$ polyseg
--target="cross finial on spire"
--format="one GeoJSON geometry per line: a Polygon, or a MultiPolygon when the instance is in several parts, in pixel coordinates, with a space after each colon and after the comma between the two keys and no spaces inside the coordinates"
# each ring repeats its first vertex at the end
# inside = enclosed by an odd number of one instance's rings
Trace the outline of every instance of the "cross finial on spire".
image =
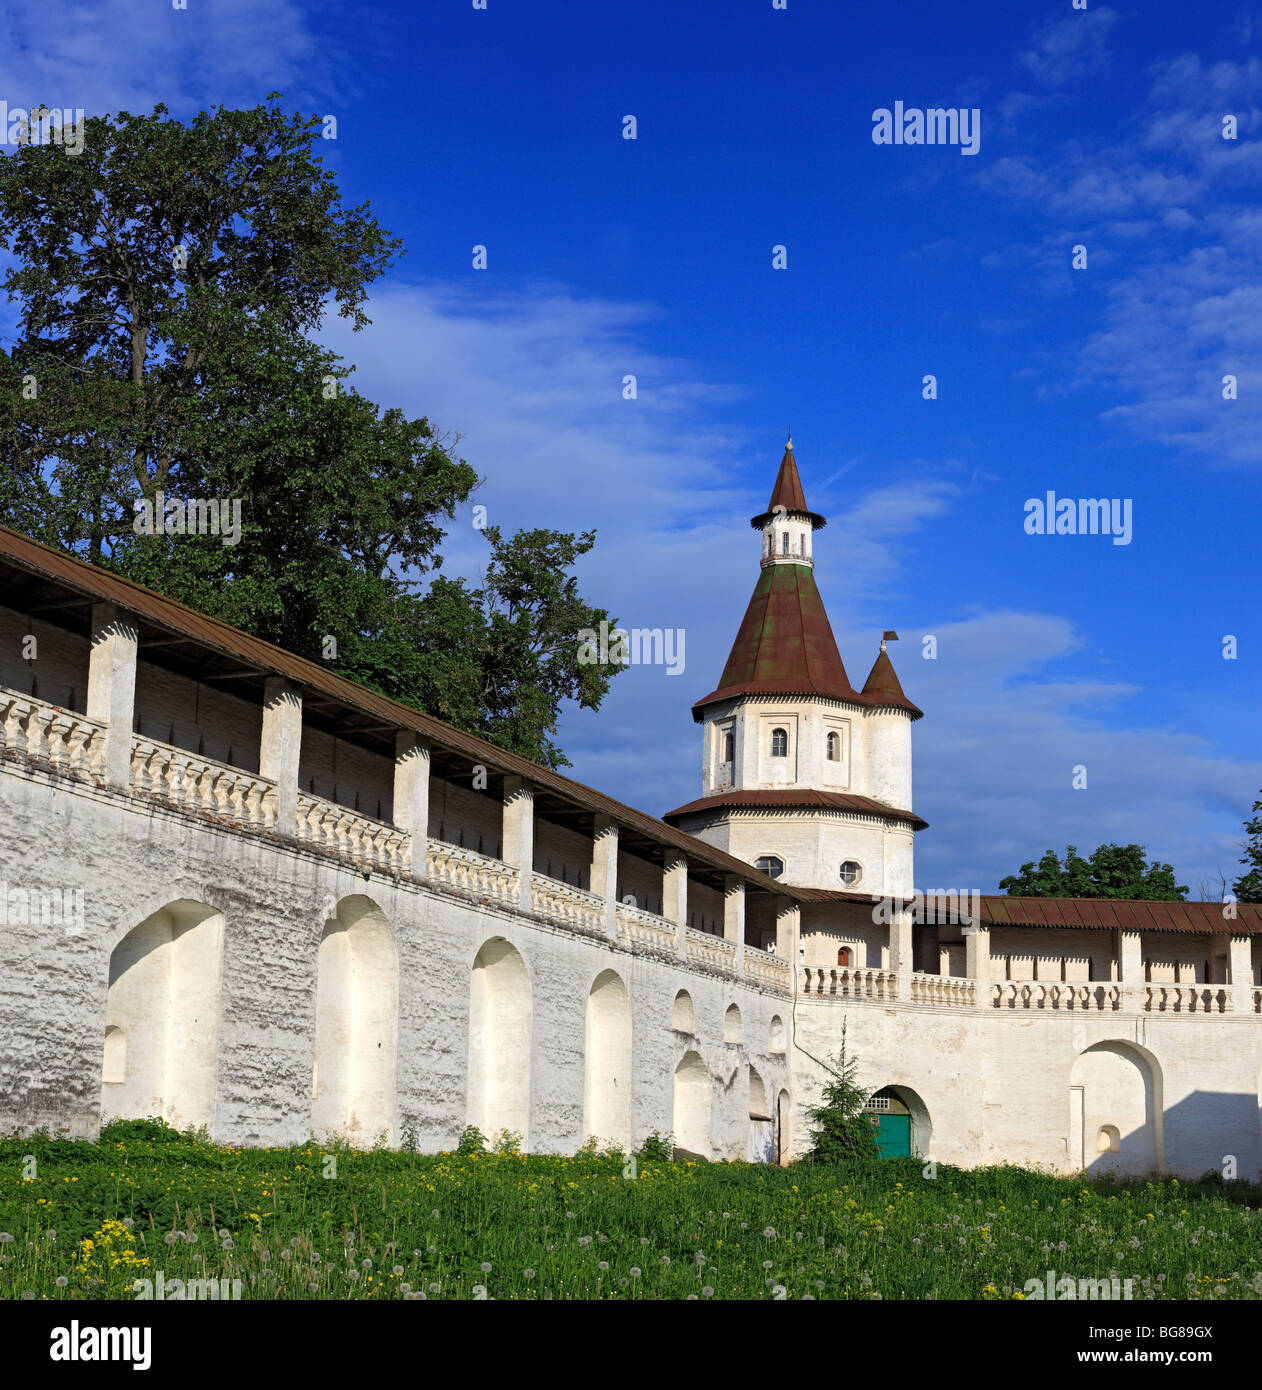
{"type": "Polygon", "coordinates": [[[786,450],[792,451],[793,447],[791,432],[791,426],[790,426],[787,433],[786,450]]]}

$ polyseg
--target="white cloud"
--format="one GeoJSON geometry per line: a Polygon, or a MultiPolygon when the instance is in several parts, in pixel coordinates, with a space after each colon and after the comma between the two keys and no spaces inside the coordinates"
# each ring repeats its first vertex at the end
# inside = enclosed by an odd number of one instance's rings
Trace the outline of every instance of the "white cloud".
{"type": "Polygon", "coordinates": [[[1047,22],[1037,31],[1030,48],[1018,54],[1018,62],[1045,87],[1050,89],[1102,70],[1108,62],[1107,38],[1119,16],[1106,5],[1091,9],[1074,11],[1060,19],[1047,22]]]}
{"type": "Polygon", "coordinates": [[[343,82],[335,53],[312,33],[313,7],[290,0],[192,0],[187,10],[177,10],[159,0],[99,0],[49,7],[18,0],[0,0],[0,29],[6,37],[0,56],[0,93],[12,106],[38,103],[84,109],[90,116],[127,109],[139,115],[163,100],[181,118],[211,104],[254,104],[273,89],[282,90],[289,102],[327,92],[343,82]]]}

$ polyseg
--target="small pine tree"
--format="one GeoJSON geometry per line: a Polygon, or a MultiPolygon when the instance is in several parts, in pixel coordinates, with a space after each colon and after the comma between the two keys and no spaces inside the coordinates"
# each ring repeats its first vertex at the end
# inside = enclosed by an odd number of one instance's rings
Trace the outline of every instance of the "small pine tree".
{"type": "MultiPolygon", "coordinates": [[[[1249,837],[1242,845],[1244,852],[1240,862],[1248,867],[1248,871],[1234,882],[1233,889],[1237,901],[1244,903],[1262,903],[1262,814],[1255,814],[1252,820],[1244,822],[1244,829],[1249,837]]],[[[1262,813],[1262,799],[1253,803],[1253,813],[1262,813]]]]}
{"type": "Polygon", "coordinates": [[[869,1094],[856,1081],[858,1060],[847,1055],[846,1024],[843,1019],[840,1048],[828,1065],[831,1075],[824,1085],[819,1103],[807,1110],[814,1129],[813,1144],[806,1157],[812,1163],[857,1165],[876,1160],[880,1157],[873,1118],[863,1112],[869,1094]]]}

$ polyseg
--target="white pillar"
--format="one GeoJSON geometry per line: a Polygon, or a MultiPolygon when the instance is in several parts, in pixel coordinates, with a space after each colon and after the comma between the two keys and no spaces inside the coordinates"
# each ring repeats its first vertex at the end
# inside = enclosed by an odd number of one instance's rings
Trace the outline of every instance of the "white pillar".
{"type": "Polygon", "coordinates": [[[617,940],[616,915],[619,832],[617,824],[606,813],[597,813],[594,820],[592,854],[590,877],[590,892],[605,900],[606,909],[605,924],[606,934],[610,940],[617,940]]]}
{"type": "Polygon", "coordinates": [[[965,939],[965,950],[966,956],[965,973],[966,977],[977,982],[977,1003],[982,1004],[990,1004],[988,991],[991,963],[989,929],[981,926],[966,926],[961,929],[965,939]]]}
{"type": "Polygon", "coordinates": [[[735,965],[738,976],[743,977],[744,971],[746,890],[744,880],[737,875],[725,875],[724,912],[724,937],[726,941],[734,944],[736,948],[735,965]]]}
{"type": "Polygon", "coordinates": [[[799,966],[798,953],[798,944],[800,932],[800,909],[798,904],[791,900],[784,900],[777,910],[776,921],[776,956],[789,964],[792,979],[797,980],[799,966]]]}
{"type": "Polygon", "coordinates": [[[396,733],[392,819],[395,826],[409,834],[409,859],[410,875],[414,880],[423,881],[427,876],[427,843],[429,808],[430,748],[428,740],[410,729],[396,733]]]}
{"type": "Polygon", "coordinates": [[[892,914],[888,929],[889,951],[889,970],[897,974],[910,976],[913,970],[913,916],[911,911],[899,907],[892,914]]]}
{"type": "Polygon", "coordinates": [[[261,777],[275,781],[277,789],[277,812],[275,829],[278,833],[292,838],[297,836],[297,806],[302,727],[302,700],[297,690],[286,678],[273,676],[266,678],[259,765],[261,777]]]}
{"type": "Polygon", "coordinates": [[[1137,930],[1118,929],[1116,950],[1122,1007],[1126,1011],[1143,1012],[1143,968],[1141,935],[1137,930]]]}
{"type": "Polygon", "coordinates": [[[687,859],[677,852],[667,851],[664,862],[663,883],[663,915],[677,925],[677,954],[682,959],[686,954],[687,894],[687,859]]]}
{"type": "Polygon", "coordinates": [[[519,870],[519,906],[526,912],[531,911],[534,848],[533,821],[533,785],[521,775],[505,775],[503,787],[503,860],[519,870]]]}
{"type": "Polygon", "coordinates": [[[1230,937],[1229,956],[1230,981],[1232,989],[1234,1011],[1239,1014],[1253,1015],[1253,980],[1250,936],[1234,936],[1230,937]]]}
{"type": "Polygon", "coordinates": [[[104,769],[107,785],[126,789],[129,784],[133,725],[134,721],[138,634],[133,616],[112,603],[94,603],[91,612],[92,630],[86,710],[87,717],[105,725],[104,769]]]}

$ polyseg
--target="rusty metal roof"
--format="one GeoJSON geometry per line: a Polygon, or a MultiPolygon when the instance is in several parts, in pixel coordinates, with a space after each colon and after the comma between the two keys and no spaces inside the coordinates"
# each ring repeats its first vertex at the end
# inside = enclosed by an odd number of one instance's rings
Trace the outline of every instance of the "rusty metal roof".
{"type": "Polygon", "coordinates": [[[1236,920],[1225,918],[1222,903],[1167,901],[1070,898],[1011,897],[1002,895],[981,895],[981,917],[987,924],[1023,927],[1055,927],[1247,935],[1262,933],[1262,905],[1236,904],[1236,920]]]}
{"type": "Polygon", "coordinates": [[[786,447],[766,511],[750,519],[754,529],[762,529],[777,513],[777,508],[782,508],[784,514],[796,514],[811,519],[813,529],[820,529],[827,523],[823,516],[808,509],[790,442],[786,447]]]}
{"type": "Polygon", "coordinates": [[[677,817],[722,808],[802,808],[827,809],[881,817],[910,824],[917,830],[927,828],[928,823],[910,811],[895,808],[875,799],[855,794],[830,792],[806,788],[802,789],[752,789],[727,791],[696,800],[667,813],[664,818],[669,821],[677,817]]]}
{"type": "Polygon", "coordinates": [[[861,693],[868,702],[876,705],[902,708],[912,713],[913,720],[923,717],[923,712],[905,696],[886,650],[881,648],[861,693]]]}
{"type": "Polygon", "coordinates": [[[705,705],[738,695],[760,693],[816,695],[862,705],[868,702],[849,682],[811,569],[807,565],[773,564],[762,569],[717,688],[693,705],[694,718],[699,722],[705,705]]]}
{"type": "MultiPolygon", "coordinates": [[[[739,876],[752,887],[792,897],[792,891],[747,864],[659,820],[588,787],[346,679],[321,666],[164,597],[150,589],[0,526],[0,567],[7,566],[42,578],[91,599],[115,603],[156,627],[187,638],[202,647],[273,675],[278,675],[401,730],[414,730],[438,745],[502,773],[525,776],[534,785],[591,811],[602,813],[651,840],[685,854],[696,865],[739,876]]],[[[0,604],[8,596],[0,586],[0,604]]]]}

